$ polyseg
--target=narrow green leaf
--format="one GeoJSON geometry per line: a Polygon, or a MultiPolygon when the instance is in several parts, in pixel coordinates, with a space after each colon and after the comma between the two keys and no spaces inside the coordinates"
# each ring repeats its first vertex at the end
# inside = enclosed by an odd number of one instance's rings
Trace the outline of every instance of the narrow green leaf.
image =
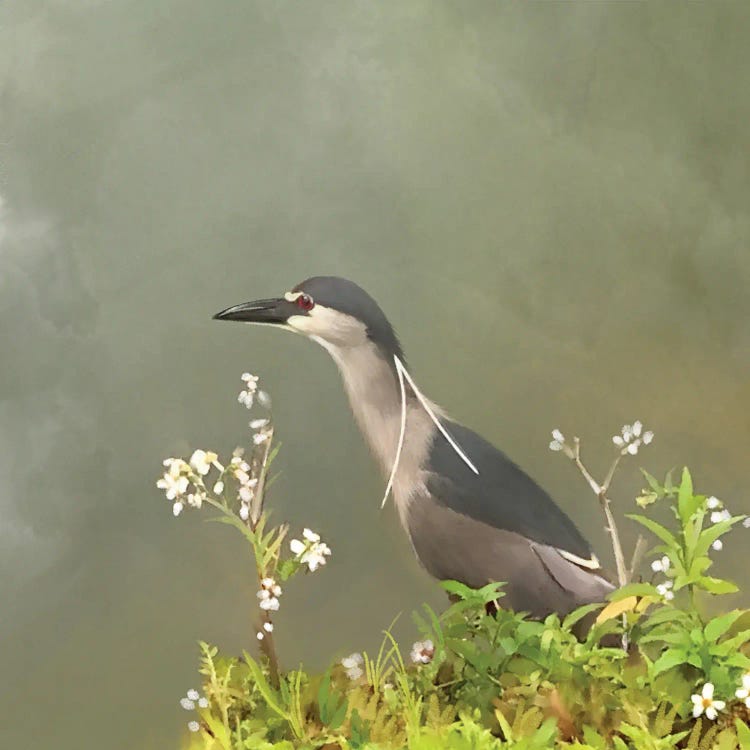
{"type": "Polygon", "coordinates": [[[684,525],[687,523],[697,506],[694,500],[692,479],[689,470],[683,467],[682,477],[678,493],[678,508],[680,519],[684,525]]]}
{"type": "MultiPolygon", "coordinates": [[[[608,596],[608,600],[612,602],[616,602],[632,596],[658,596],[658,593],[654,585],[646,583],[632,583],[624,586],[614,591],[608,596]]],[[[577,609],[573,614],[578,611],[577,609]]]]}
{"type": "Polygon", "coordinates": [[[670,648],[661,655],[654,663],[652,669],[652,673],[654,677],[670,669],[684,664],[688,656],[684,649],[680,649],[670,648]]]}
{"type": "Polygon", "coordinates": [[[679,545],[674,535],[665,527],[649,518],[643,516],[639,514],[627,514],[626,517],[644,526],[648,529],[672,549],[677,549],[679,545]]]}

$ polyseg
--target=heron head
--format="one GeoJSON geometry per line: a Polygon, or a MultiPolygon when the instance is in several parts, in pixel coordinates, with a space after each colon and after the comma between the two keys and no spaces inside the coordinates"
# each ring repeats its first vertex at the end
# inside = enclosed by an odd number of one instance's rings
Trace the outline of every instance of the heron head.
{"type": "Polygon", "coordinates": [[[374,299],[354,282],[335,276],[316,276],[302,282],[280,297],[253,301],[232,306],[214,315],[215,319],[274,326],[302,334],[331,350],[344,350],[369,344],[374,346],[391,362],[394,354],[402,357],[401,348],[392,326],[374,299]]]}

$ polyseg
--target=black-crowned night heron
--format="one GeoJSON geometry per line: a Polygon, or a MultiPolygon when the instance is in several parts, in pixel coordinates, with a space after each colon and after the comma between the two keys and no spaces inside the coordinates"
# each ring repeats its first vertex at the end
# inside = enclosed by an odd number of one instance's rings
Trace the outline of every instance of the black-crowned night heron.
{"type": "Polygon", "coordinates": [[[387,478],[398,513],[419,561],[436,579],[454,579],[476,589],[494,581],[506,581],[505,595],[500,604],[541,618],[552,612],[564,614],[583,604],[603,601],[613,587],[603,576],[597,557],[572,521],[534,480],[501,452],[476,433],[447,417],[441,408],[425,398],[408,373],[399,340],[379,305],[355,283],[338,277],[311,277],[281,297],[239,304],[217,313],[214,318],[275,326],[305,335],[328,350],[339,368],[357,422],[387,478]]]}

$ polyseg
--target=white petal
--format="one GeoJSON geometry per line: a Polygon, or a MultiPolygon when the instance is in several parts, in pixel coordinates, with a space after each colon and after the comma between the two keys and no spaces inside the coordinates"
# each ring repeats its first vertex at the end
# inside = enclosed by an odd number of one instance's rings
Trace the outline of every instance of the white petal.
{"type": "Polygon", "coordinates": [[[256,636],[259,641],[264,639],[264,635],[261,631],[257,632],[256,636]]]}
{"type": "Polygon", "coordinates": [[[180,701],[181,707],[185,710],[195,710],[195,705],[194,700],[184,697],[180,701]]]}
{"type": "Polygon", "coordinates": [[[715,720],[717,717],[717,711],[714,705],[709,705],[711,706],[706,707],[705,711],[706,717],[710,720],[715,720]]]}
{"type": "Polygon", "coordinates": [[[655,572],[664,572],[664,569],[663,564],[661,560],[654,560],[651,564],[651,569],[655,572]]]}
{"type": "Polygon", "coordinates": [[[719,700],[714,700],[713,702],[713,706],[717,711],[721,711],[725,709],[726,704],[725,701],[719,700]]]}
{"type": "Polygon", "coordinates": [[[702,696],[704,699],[711,700],[714,694],[714,686],[710,681],[704,684],[702,691],[702,696]]]}
{"type": "Polygon", "coordinates": [[[565,440],[564,436],[559,429],[553,429],[551,434],[555,441],[561,443],[565,442],[565,440]]]}
{"type": "Polygon", "coordinates": [[[549,449],[553,451],[561,451],[563,447],[561,443],[555,440],[554,440],[549,443],[549,449]]]}
{"type": "Polygon", "coordinates": [[[306,546],[301,540],[295,539],[290,540],[290,548],[293,554],[298,555],[302,554],[306,550],[306,546]]]}
{"type": "Polygon", "coordinates": [[[263,408],[267,409],[271,409],[272,403],[270,395],[265,391],[262,390],[257,393],[257,398],[259,403],[263,408]]]}
{"type": "Polygon", "coordinates": [[[214,484],[213,489],[213,493],[217,495],[221,495],[223,493],[224,489],[224,483],[221,481],[219,481],[214,484]]]}
{"type": "Polygon", "coordinates": [[[722,540],[718,539],[712,543],[712,548],[717,551],[721,551],[723,548],[723,544],[722,540]]]}
{"type": "Polygon", "coordinates": [[[173,514],[175,517],[179,516],[183,509],[184,508],[183,503],[178,501],[174,503],[173,508],[173,514]]]}
{"type": "Polygon", "coordinates": [[[193,701],[197,701],[200,697],[200,695],[198,691],[194,689],[189,689],[187,692],[187,698],[193,701]]]}
{"type": "Polygon", "coordinates": [[[613,443],[619,447],[623,447],[625,443],[624,439],[619,435],[615,435],[612,439],[613,443]]]}
{"type": "Polygon", "coordinates": [[[266,418],[257,419],[253,420],[249,423],[250,429],[256,430],[266,426],[270,421],[266,418]]]}
{"type": "Polygon", "coordinates": [[[207,708],[209,704],[209,703],[207,699],[208,698],[202,697],[198,700],[198,706],[201,708],[207,708]]]}
{"type": "Polygon", "coordinates": [[[639,437],[641,435],[642,429],[642,423],[638,420],[633,423],[632,428],[632,432],[635,437],[639,437]]]}
{"type": "Polygon", "coordinates": [[[652,442],[654,437],[654,433],[652,431],[648,431],[644,433],[643,438],[643,443],[647,445],[651,443],[652,442]]]}
{"type": "Polygon", "coordinates": [[[188,726],[189,731],[194,733],[199,731],[200,727],[200,724],[196,721],[190,721],[187,726],[188,726]]]}
{"type": "Polygon", "coordinates": [[[254,444],[259,445],[264,442],[270,437],[270,433],[266,432],[258,432],[253,435],[253,440],[254,444]]]}
{"type": "Polygon", "coordinates": [[[264,631],[265,629],[268,633],[273,632],[274,627],[272,623],[266,621],[263,625],[264,631]]]}
{"type": "Polygon", "coordinates": [[[240,508],[239,513],[240,518],[244,521],[247,521],[250,515],[249,506],[243,504],[240,508]]]}
{"type": "Polygon", "coordinates": [[[720,505],[720,501],[714,496],[710,496],[706,502],[707,507],[709,510],[713,510],[717,509],[720,505]]]}
{"type": "Polygon", "coordinates": [[[627,446],[627,452],[632,455],[636,455],[638,451],[639,443],[640,441],[632,443],[627,446]]]}
{"type": "Polygon", "coordinates": [[[693,710],[693,717],[696,718],[700,716],[703,712],[702,702],[694,705],[693,710]]]}
{"type": "Polygon", "coordinates": [[[315,542],[320,542],[320,536],[309,528],[305,528],[303,531],[303,535],[308,541],[315,542]]]}
{"type": "Polygon", "coordinates": [[[673,591],[669,590],[665,593],[664,597],[667,601],[671,601],[674,599],[674,595],[673,591]]]}
{"type": "Polygon", "coordinates": [[[275,581],[273,578],[269,577],[265,577],[265,578],[261,580],[261,586],[265,588],[270,588],[275,585],[275,581]]]}

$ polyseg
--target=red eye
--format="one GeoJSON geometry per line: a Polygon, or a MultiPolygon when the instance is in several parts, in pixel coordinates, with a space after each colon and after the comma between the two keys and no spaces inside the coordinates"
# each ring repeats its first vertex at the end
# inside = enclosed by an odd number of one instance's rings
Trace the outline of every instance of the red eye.
{"type": "Polygon", "coordinates": [[[298,307],[305,311],[309,311],[313,309],[315,303],[312,297],[304,293],[299,295],[296,300],[296,303],[298,307]]]}

